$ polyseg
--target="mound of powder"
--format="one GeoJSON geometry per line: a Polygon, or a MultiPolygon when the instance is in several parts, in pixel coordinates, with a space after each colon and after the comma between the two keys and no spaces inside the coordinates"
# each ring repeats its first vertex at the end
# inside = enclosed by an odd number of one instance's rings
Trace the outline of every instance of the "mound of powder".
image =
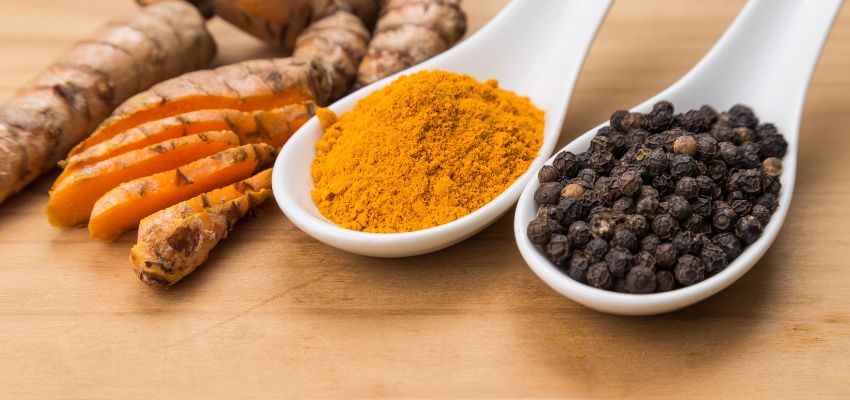
{"type": "Polygon", "coordinates": [[[360,100],[353,110],[337,118],[330,110],[320,109],[319,116],[325,132],[317,144],[317,154],[311,168],[315,186],[312,196],[321,213],[339,226],[354,230],[385,233],[415,231],[450,222],[474,211],[494,199],[524,173],[538,153],[542,142],[544,114],[526,98],[500,88],[494,79],[481,84],[470,76],[438,71],[425,71],[401,77],[386,87],[360,100]]]}

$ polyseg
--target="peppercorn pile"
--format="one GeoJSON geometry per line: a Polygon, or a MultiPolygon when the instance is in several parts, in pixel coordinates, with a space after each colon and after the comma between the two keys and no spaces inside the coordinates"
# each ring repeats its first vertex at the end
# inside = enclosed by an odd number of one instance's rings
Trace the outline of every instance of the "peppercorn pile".
{"type": "Polygon", "coordinates": [[[578,154],[565,151],[558,154],[551,165],[544,166],[538,173],[540,184],[534,198],[539,206],[536,218],[527,227],[528,238],[543,251],[546,257],[573,279],[597,288],[635,294],[662,292],[695,284],[721,271],[749,245],[758,239],[778,205],[779,179],[787,143],[772,123],[761,123],[750,108],[739,104],[719,114],[709,105],[677,115],[671,102],[661,101],[647,114],[617,111],[611,116],[610,125],[599,129],[588,151],[578,154]]]}

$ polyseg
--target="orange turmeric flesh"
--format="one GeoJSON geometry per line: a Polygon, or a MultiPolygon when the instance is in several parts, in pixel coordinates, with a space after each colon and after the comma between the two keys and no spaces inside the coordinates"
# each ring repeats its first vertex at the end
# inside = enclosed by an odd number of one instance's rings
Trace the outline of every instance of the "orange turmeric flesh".
{"type": "Polygon", "coordinates": [[[279,149],[289,137],[315,113],[315,105],[311,102],[305,102],[272,109],[246,112],[231,109],[209,110],[200,110],[142,124],[95,145],[69,158],[63,171],[54,183],[54,187],[73,172],[83,167],[126,152],[178,137],[212,131],[229,130],[239,135],[241,143],[267,143],[279,149]]]}
{"type": "Polygon", "coordinates": [[[271,188],[271,167],[251,177],[221,188],[205,193],[169,207],[146,217],[139,227],[139,238],[143,237],[154,228],[165,225],[176,220],[222,204],[249,193],[271,188]]]}
{"type": "Polygon", "coordinates": [[[146,122],[204,109],[232,109],[247,111],[273,108],[310,101],[323,105],[329,100],[332,82],[328,79],[326,70],[309,60],[290,58],[253,60],[208,70],[195,71],[160,83],[145,91],[134,96],[124,103],[85,140],[72,149],[68,156],[74,155],[92,146],[146,122]]]}
{"type": "Polygon", "coordinates": [[[125,231],[136,227],[143,218],[155,212],[213,189],[225,186],[248,177],[260,166],[268,164],[273,160],[275,149],[265,144],[248,144],[236,148],[232,148],[169,171],[164,172],[126,182],[111,190],[98,200],[93,209],[89,221],[89,232],[93,238],[106,242],[111,242],[125,231]]]}
{"type": "Polygon", "coordinates": [[[59,227],[70,227],[86,222],[95,204],[100,197],[123,182],[175,168],[240,144],[238,136],[231,132],[211,132],[172,139],[122,154],[85,167],[73,172],[52,190],[46,209],[50,224],[59,227]]]}

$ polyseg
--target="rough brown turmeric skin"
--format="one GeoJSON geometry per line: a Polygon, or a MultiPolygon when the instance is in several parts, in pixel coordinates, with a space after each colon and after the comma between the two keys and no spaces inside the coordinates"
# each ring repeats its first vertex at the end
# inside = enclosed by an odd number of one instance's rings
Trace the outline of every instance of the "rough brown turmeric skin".
{"type": "Polygon", "coordinates": [[[468,214],[494,199],[527,170],[541,147],[544,116],[528,99],[498,88],[496,81],[479,82],[468,76],[439,71],[426,71],[403,77],[359,101],[352,111],[335,118],[322,108],[317,114],[326,131],[317,144],[317,154],[311,168],[316,189],[311,194],[322,214],[340,226],[354,230],[373,232],[404,232],[424,229],[449,222],[468,214]]]}

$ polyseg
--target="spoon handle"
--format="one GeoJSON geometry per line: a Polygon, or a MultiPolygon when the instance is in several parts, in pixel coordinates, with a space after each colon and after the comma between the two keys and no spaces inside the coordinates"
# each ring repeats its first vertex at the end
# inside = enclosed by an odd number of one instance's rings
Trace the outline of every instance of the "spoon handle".
{"type": "Polygon", "coordinates": [[[751,105],[766,109],[781,109],[793,115],[795,120],[799,121],[807,89],[822,48],[843,0],[750,0],[742,11],[718,42],[697,65],[667,92],[674,93],[685,90],[692,93],[706,93],[710,99],[718,99],[711,104],[721,107],[731,106],[735,99],[746,99],[757,93],[757,99],[751,105]]]}

